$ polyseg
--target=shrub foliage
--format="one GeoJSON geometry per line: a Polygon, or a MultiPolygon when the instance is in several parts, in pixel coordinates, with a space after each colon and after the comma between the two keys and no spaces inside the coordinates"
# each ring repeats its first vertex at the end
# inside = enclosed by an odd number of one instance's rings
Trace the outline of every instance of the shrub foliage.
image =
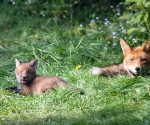
{"type": "Polygon", "coordinates": [[[3,4],[4,3],[10,6],[11,6],[12,9],[11,13],[16,15],[29,16],[36,16],[47,17],[51,18],[56,22],[65,22],[70,20],[72,21],[76,19],[81,21],[85,21],[89,18],[91,18],[96,15],[99,14],[101,14],[101,16],[107,15],[110,9],[110,5],[115,5],[119,4],[120,1],[125,1],[123,0],[105,0],[101,1],[97,0],[74,0],[3,0],[3,4]]]}
{"type": "Polygon", "coordinates": [[[126,0],[124,4],[126,7],[127,11],[125,11],[123,16],[119,18],[121,19],[125,19],[125,18],[129,20],[128,23],[131,24],[132,24],[132,26],[127,32],[132,35],[136,37],[138,38],[136,39],[141,39],[145,38],[148,39],[150,35],[150,21],[149,23],[150,17],[150,1],[148,0],[126,0]]]}

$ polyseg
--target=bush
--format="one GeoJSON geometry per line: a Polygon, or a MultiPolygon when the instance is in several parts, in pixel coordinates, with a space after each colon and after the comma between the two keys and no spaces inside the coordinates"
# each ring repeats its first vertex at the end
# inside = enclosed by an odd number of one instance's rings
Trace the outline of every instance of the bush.
{"type": "Polygon", "coordinates": [[[11,9],[13,10],[8,12],[13,14],[11,15],[27,17],[32,16],[39,17],[48,17],[52,19],[53,21],[58,23],[61,22],[66,23],[71,22],[77,20],[82,22],[87,21],[89,21],[89,18],[93,18],[97,15],[105,16],[108,15],[110,9],[110,5],[115,5],[119,4],[120,1],[125,1],[123,0],[105,0],[101,1],[97,0],[75,0],[52,0],[3,0],[3,4],[4,2],[7,6],[9,5],[11,9]]]}
{"type": "Polygon", "coordinates": [[[129,20],[128,23],[131,24],[131,28],[126,32],[134,36],[136,39],[143,40],[144,37],[144,40],[149,38],[150,36],[150,21],[149,23],[150,17],[150,2],[147,0],[126,0],[124,4],[126,6],[127,10],[123,15],[123,16],[120,17],[120,19],[125,19],[129,20]]]}

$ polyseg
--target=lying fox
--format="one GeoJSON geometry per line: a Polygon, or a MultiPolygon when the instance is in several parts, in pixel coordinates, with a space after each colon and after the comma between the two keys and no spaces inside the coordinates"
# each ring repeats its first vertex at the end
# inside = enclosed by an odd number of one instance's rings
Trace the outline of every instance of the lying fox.
{"type": "Polygon", "coordinates": [[[112,65],[108,66],[102,68],[94,67],[90,70],[92,74],[96,75],[105,76],[114,76],[120,74],[127,74],[131,76],[133,78],[140,72],[142,67],[150,67],[150,39],[148,39],[144,46],[139,46],[135,48],[131,48],[121,37],[120,40],[120,44],[123,52],[124,58],[123,63],[117,64],[112,65]]]}
{"type": "MultiPolygon", "coordinates": [[[[32,62],[27,63],[23,63],[21,62],[17,59],[15,59],[16,64],[15,73],[18,84],[18,87],[14,87],[6,88],[6,90],[12,90],[16,92],[16,93],[20,93],[21,95],[25,96],[33,94],[38,94],[42,93],[46,91],[49,91],[58,87],[65,87],[70,88],[76,90],[81,90],[78,88],[72,88],[71,86],[67,85],[66,81],[56,76],[37,76],[36,73],[36,69],[38,61],[37,59],[30,61],[32,62]]],[[[83,92],[80,93],[83,94],[83,92]]]]}

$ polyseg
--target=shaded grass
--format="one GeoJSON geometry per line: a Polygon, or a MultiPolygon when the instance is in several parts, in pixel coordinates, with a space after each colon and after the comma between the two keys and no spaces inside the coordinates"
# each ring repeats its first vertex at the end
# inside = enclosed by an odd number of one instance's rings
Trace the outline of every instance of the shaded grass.
{"type": "MultiPolygon", "coordinates": [[[[119,43],[119,37],[123,37],[127,39],[131,39],[128,35],[119,30],[120,24],[124,26],[124,22],[116,22],[106,25],[101,22],[81,27],[79,25],[69,26],[61,26],[51,25],[50,20],[29,18],[31,19],[16,21],[17,23],[12,26],[7,27],[2,23],[3,28],[0,29],[0,38],[1,36],[0,45],[0,99],[0,121],[2,125],[16,124],[28,125],[32,124],[39,125],[46,125],[50,124],[58,125],[62,124],[67,125],[67,124],[76,125],[93,125],[97,124],[108,125],[124,125],[149,124],[150,114],[149,108],[150,104],[149,102],[150,98],[149,94],[150,78],[147,76],[139,76],[133,79],[128,76],[104,77],[93,76],[88,72],[91,66],[103,66],[122,61],[122,52],[119,43]],[[37,71],[38,74],[43,75],[54,75],[59,76],[66,80],[72,86],[81,88],[85,91],[85,95],[80,95],[78,91],[74,91],[66,89],[57,89],[56,91],[48,92],[40,95],[24,97],[4,90],[4,88],[17,85],[14,73],[15,64],[13,58],[17,58],[23,61],[29,61],[36,57],[39,61],[37,71]],[[112,39],[110,36],[116,31],[119,35],[112,39]],[[81,65],[80,70],[75,70],[77,65],[81,65]],[[109,26],[113,28],[110,30],[109,26]],[[101,30],[98,29],[99,26],[101,30]]],[[[137,42],[133,45],[139,44],[137,42]]]]}

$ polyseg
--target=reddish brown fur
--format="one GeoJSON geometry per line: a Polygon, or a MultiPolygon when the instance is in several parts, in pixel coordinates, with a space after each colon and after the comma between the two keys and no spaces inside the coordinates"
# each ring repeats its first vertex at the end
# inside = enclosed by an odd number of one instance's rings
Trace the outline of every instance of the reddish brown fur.
{"type": "Polygon", "coordinates": [[[123,64],[124,64],[125,71],[126,70],[131,77],[135,77],[133,76],[135,75],[140,71],[142,67],[148,66],[150,63],[150,56],[148,52],[149,50],[147,49],[150,49],[146,47],[148,47],[150,43],[149,40],[146,42],[144,46],[139,46],[135,48],[130,48],[130,47],[121,37],[120,42],[123,52],[124,56],[123,64]],[[138,68],[139,71],[135,70],[138,68]]]}
{"type": "Polygon", "coordinates": [[[102,68],[102,71],[100,75],[103,76],[113,76],[119,74],[127,74],[127,72],[124,68],[124,67],[123,63],[119,64],[116,64],[108,66],[102,68]]]}
{"type": "Polygon", "coordinates": [[[93,67],[91,70],[92,74],[104,76],[114,76],[120,74],[128,74],[132,77],[134,77],[141,69],[141,67],[147,67],[145,66],[149,67],[150,65],[150,39],[148,39],[144,46],[140,46],[135,48],[131,48],[121,37],[120,39],[120,44],[123,51],[124,57],[123,63],[114,65],[107,66],[102,68],[93,67]]]}
{"type": "MultiPolygon", "coordinates": [[[[38,94],[42,93],[46,91],[49,91],[55,88],[60,87],[66,87],[71,88],[65,81],[60,78],[56,76],[37,76],[36,73],[37,60],[32,60],[31,62],[27,63],[22,63],[17,59],[15,59],[16,63],[16,67],[15,72],[18,83],[18,87],[15,87],[9,88],[20,94],[26,96],[32,94],[38,94]]],[[[78,88],[73,88],[74,90],[78,90],[78,88]]],[[[83,92],[80,93],[83,94],[83,92]]]]}
{"type": "Polygon", "coordinates": [[[62,87],[66,87],[67,85],[65,81],[60,78],[55,76],[50,76],[52,77],[48,76],[36,76],[32,82],[27,84],[24,84],[22,87],[22,89],[20,93],[21,94],[25,96],[29,94],[38,94],[42,93],[46,91],[49,91],[53,89],[61,86],[62,87]]]}

